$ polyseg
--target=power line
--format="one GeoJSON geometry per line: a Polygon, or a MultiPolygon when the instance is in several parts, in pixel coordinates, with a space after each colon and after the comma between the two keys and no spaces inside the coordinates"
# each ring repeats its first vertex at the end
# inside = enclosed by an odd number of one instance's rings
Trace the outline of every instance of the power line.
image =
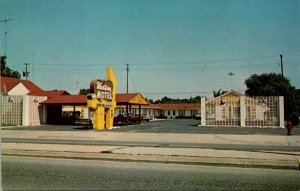
{"type": "Polygon", "coordinates": [[[191,64],[198,64],[205,63],[203,64],[214,63],[231,62],[245,61],[248,60],[264,59],[271,58],[276,58],[276,55],[271,55],[269,56],[263,56],[251,57],[239,58],[229,59],[211,60],[194,61],[190,61],[174,62],[157,62],[149,63],[130,63],[133,65],[167,65],[174,65],[191,64]]]}
{"type": "MultiPolygon", "coordinates": [[[[275,56],[260,56],[256,57],[238,58],[232,59],[228,59],[214,60],[192,61],[172,62],[156,62],[150,63],[152,62],[146,63],[131,63],[131,66],[146,66],[144,65],[151,66],[156,65],[163,66],[188,64],[192,65],[197,64],[206,64],[213,63],[232,62],[242,61],[251,60],[262,59],[271,58],[275,58],[275,56]]],[[[65,64],[61,63],[59,64],[39,63],[34,63],[35,65],[40,66],[56,66],[54,67],[61,66],[80,67],[84,66],[89,67],[89,66],[94,67],[92,66],[99,67],[105,67],[104,65],[98,64],[65,64]]],[[[109,65],[116,66],[120,66],[125,64],[123,63],[118,63],[116,64],[111,64],[109,65]]]]}
{"type": "MultiPolygon", "coordinates": [[[[66,67],[64,66],[75,67],[79,67],[86,66],[91,67],[89,66],[94,67],[106,67],[105,65],[99,64],[57,64],[41,63],[34,63],[35,65],[40,66],[54,66],[56,67],[61,66],[66,67]]],[[[111,64],[109,65],[116,66],[120,66],[125,64],[111,64]]]]}
{"type": "Polygon", "coordinates": [[[133,86],[136,92],[138,92],[138,91],[135,84],[133,79],[131,75],[131,72],[129,72],[129,75],[133,86]]]}
{"type": "MultiPolygon", "coordinates": [[[[147,95],[161,95],[159,94],[166,95],[184,95],[189,94],[187,95],[196,94],[204,94],[213,93],[213,91],[201,91],[197,92],[145,92],[142,94],[147,95]]],[[[241,91],[241,90],[239,91],[234,91],[237,92],[242,93],[246,91],[241,91]]]]}

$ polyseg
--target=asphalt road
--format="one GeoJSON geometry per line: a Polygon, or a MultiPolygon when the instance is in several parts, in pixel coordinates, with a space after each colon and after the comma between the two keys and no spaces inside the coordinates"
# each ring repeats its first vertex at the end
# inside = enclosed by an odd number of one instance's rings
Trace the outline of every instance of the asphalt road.
{"type": "Polygon", "coordinates": [[[12,157],[4,156],[2,159],[2,185],[4,190],[282,190],[300,190],[300,176],[299,171],[293,170],[277,170],[257,169],[218,167],[205,167],[201,166],[154,164],[142,163],[94,161],[58,159],[54,159],[23,157],[12,157]]]}
{"type": "MultiPolygon", "coordinates": [[[[118,129],[108,130],[105,131],[127,132],[142,133],[176,133],[199,134],[222,134],[245,135],[251,135],[255,134],[266,135],[286,135],[286,129],[282,128],[258,128],[246,127],[248,128],[242,127],[198,127],[198,121],[193,119],[175,119],[173,120],[166,120],[160,121],[144,122],[140,125],[122,126],[118,129]]],[[[93,127],[89,126],[82,126],[78,125],[74,126],[66,125],[54,126],[48,125],[50,126],[44,126],[22,127],[16,127],[2,128],[3,131],[7,129],[12,130],[30,130],[34,131],[34,130],[57,131],[91,131],[93,127]]],[[[293,134],[300,135],[300,128],[293,128],[293,134]]]]}

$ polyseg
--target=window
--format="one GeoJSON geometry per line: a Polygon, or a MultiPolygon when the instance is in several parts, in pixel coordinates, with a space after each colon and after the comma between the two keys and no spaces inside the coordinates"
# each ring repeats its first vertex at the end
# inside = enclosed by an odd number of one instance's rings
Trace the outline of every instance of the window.
{"type": "Polygon", "coordinates": [[[191,116],[196,116],[197,114],[197,110],[191,110],[191,116]]]}
{"type": "Polygon", "coordinates": [[[179,116],[185,116],[185,110],[179,110],[179,116]]]}
{"type": "Polygon", "coordinates": [[[240,107],[233,107],[233,118],[235,119],[239,119],[240,117],[240,107]]]}
{"type": "Polygon", "coordinates": [[[174,110],[173,113],[174,117],[176,114],[176,112],[174,110]]]}
{"type": "Polygon", "coordinates": [[[168,111],[168,116],[170,116],[170,111],[168,111]]]}

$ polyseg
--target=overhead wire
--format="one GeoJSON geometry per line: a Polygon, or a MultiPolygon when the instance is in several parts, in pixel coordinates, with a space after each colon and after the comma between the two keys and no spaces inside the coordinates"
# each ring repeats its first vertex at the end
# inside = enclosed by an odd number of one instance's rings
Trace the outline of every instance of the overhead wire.
{"type": "MultiPolygon", "coordinates": [[[[248,63],[260,59],[275,58],[275,56],[256,56],[258,57],[253,57],[230,59],[215,60],[203,61],[197,61],[191,62],[187,61],[183,62],[173,62],[169,63],[165,62],[149,63],[132,63],[131,65],[134,70],[140,71],[167,72],[187,72],[198,71],[200,75],[209,68],[212,69],[210,63],[219,63],[232,62],[245,61],[239,64],[244,66],[241,68],[249,67],[253,67],[257,68],[258,62],[254,67],[252,62],[251,64],[248,63]],[[185,67],[186,64],[190,65],[194,65],[193,67],[189,66],[190,67],[182,68],[178,69],[177,65],[181,67],[181,66],[185,67]],[[157,67],[163,67],[158,69],[157,67]],[[168,68],[172,66],[174,68],[168,68]],[[245,64],[248,64],[246,67],[245,64]]],[[[104,68],[106,66],[99,64],[60,64],[38,63],[34,63],[35,69],[35,75],[39,71],[56,72],[67,72],[71,74],[88,73],[99,73],[99,71],[95,70],[94,67],[104,68]],[[72,66],[74,68],[68,68],[72,66]],[[66,67],[66,70],[62,69],[66,67]]],[[[161,94],[170,95],[199,94],[205,94],[212,93],[212,91],[208,91],[204,92],[198,91],[200,92],[145,92],[144,95],[157,95],[161,94]]],[[[131,80],[132,85],[136,92],[138,92],[138,89],[133,79],[132,72],[129,72],[129,76],[131,80]]],[[[119,74],[125,70],[124,68],[119,69],[121,70],[117,70],[116,74],[119,74]]],[[[259,67],[269,67],[269,65],[263,64],[262,65],[260,61],[259,67]]],[[[124,66],[124,64],[109,64],[112,66],[124,66]]]]}
{"type": "MultiPolygon", "coordinates": [[[[185,64],[191,65],[200,64],[219,63],[232,62],[252,60],[261,59],[272,58],[276,58],[276,55],[273,55],[269,56],[260,56],[254,57],[238,58],[230,59],[210,60],[191,61],[171,62],[143,62],[145,63],[140,62],[138,63],[130,62],[132,66],[152,66],[156,65],[166,67],[164,66],[183,65],[187,65],[185,64]]],[[[89,67],[106,67],[106,65],[96,64],[64,64],[60,63],[56,64],[50,63],[31,63],[27,62],[30,64],[34,64],[36,66],[51,66],[60,67],[58,66],[67,67],[80,67],[84,66],[89,67]]],[[[123,63],[117,63],[115,64],[111,64],[109,65],[116,66],[121,66],[125,64],[123,63]]]]}
{"type": "Polygon", "coordinates": [[[131,80],[133,86],[136,92],[138,92],[138,91],[135,84],[133,79],[131,75],[131,72],[129,70],[129,76],[131,80]]]}
{"type": "MultiPolygon", "coordinates": [[[[184,94],[188,95],[203,94],[213,93],[213,91],[200,91],[198,92],[145,92],[142,94],[147,95],[162,95],[160,94],[165,95],[186,95],[184,94]]],[[[239,92],[242,93],[246,91],[239,90],[235,92],[239,92]]]]}

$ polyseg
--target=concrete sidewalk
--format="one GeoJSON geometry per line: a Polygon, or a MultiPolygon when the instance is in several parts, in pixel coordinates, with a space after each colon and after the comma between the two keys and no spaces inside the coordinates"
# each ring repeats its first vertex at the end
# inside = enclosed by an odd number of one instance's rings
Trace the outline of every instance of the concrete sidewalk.
{"type": "Polygon", "coordinates": [[[223,150],[217,149],[191,148],[171,148],[153,147],[131,146],[81,145],[50,144],[14,143],[2,143],[2,154],[7,155],[50,157],[79,159],[100,160],[118,160],[125,161],[148,162],[173,163],[207,165],[250,167],[269,168],[292,169],[297,169],[299,164],[300,157],[300,136],[281,136],[249,135],[196,134],[152,133],[130,133],[91,131],[78,132],[62,131],[12,131],[6,130],[1,132],[2,138],[14,138],[39,139],[43,140],[52,139],[78,140],[127,141],[171,142],[196,143],[233,144],[240,145],[244,144],[251,145],[293,146],[299,149],[291,151],[265,151],[267,150],[253,151],[223,150]]]}
{"type": "Polygon", "coordinates": [[[300,146],[300,135],[294,136],[270,135],[239,135],[217,134],[193,134],[171,133],[132,133],[124,132],[90,131],[35,131],[13,130],[6,130],[1,132],[1,137],[6,138],[48,139],[60,139],[83,140],[120,141],[132,141],[167,142],[196,143],[204,143],[227,144],[269,145],[288,146],[300,146]]]}

